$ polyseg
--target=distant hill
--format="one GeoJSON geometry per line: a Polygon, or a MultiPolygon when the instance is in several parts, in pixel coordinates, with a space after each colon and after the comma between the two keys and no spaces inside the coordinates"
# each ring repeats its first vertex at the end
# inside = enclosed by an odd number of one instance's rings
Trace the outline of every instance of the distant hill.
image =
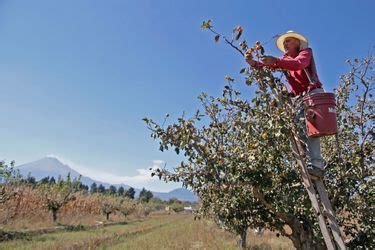
{"type": "MultiPolygon", "coordinates": [[[[39,160],[17,166],[16,169],[19,169],[20,173],[23,177],[27,177],[29,174],[37,180],[41,179],[48,176],[56,179],[60,177],[65,178],[70,173],[71,178],[77,178],[81,175],[69,166],[60,162],[57,158],[53,157],[46,157],[39,160]]],[[[163,200],[168,200],[171,198],[176,198],[183,201],[197,201],[197,196],[190,191],[183,188],[179,188],[166,193],[162,192],[153,192],[154,196],[159,198],[163,200]]],[[[118,187],[122,186],[126,189],[130,188],[130,186],[125,184],[112,184],[99,181],[90,178],[85,176],[81,176],[81,182],[86,185],[90,186],[95,181],[99,186],[101,184],[107,188],[111,185],[118,187]]],[[[136,196],[139,196],[140,189],[136,189],[136,196]]]]}
{"type": "Polygon", "coordinates": [[[154,196],[159,198],[163,200],[168,200],[172,198],[176,198],[183,201],[197,201],[198,199],[196,195],[190,191],[184,188],[177,188],[167,193],[157,192],[153,192],[154,196]]]}
{"type": "MultiPolygon", "coordinates": [[[[17,167],[23,177],[27,177],[29,174],[37,180],[39,180],[47,176],[51,177],[53,176],[56,180],[60,176],[64,179],[70,173],[71,178],[77,178],[81,175],[77,171],[73,170],[70,166],[66,165],[61,162],[56,158],[52,157],[46,157],[39,160],[18,166],[17,167]]],[[[107,188],[111,185],[111,184],[94,180],[88,177],[81,176],[81,182],[86,185],[90,186],[91,184],[95,182],[99,185],[101,184],[107,188]]],[[[117,186],[122,186],[125,188],[131,187],[127,185],[114,185],[117,186]]]]}

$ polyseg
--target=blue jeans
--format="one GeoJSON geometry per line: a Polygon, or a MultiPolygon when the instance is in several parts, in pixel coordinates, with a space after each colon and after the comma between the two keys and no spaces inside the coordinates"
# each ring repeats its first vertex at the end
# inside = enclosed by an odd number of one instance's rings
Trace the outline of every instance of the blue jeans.
{"type": "MultiPolygon", "coordinates": [[[[307,135],[306,124],[304,120],[304,128],[300,135],[301,140],[302,139],[306,146],[307,159],[307,163],[308,165],[312,165],[319,168],[324,169],[325,165],[325,162],[321,155],[320,138],[318,137],[308,137],[307,135]]],[[[305,114],[302,103],[302,100],[300,100],[297,117],[298,119],[303,118],[305,118],[305,114]]],[[[324,92],[323,88],[319,88],[311,91],[307,94],[305,95],[311,95],[324,92]]]]}

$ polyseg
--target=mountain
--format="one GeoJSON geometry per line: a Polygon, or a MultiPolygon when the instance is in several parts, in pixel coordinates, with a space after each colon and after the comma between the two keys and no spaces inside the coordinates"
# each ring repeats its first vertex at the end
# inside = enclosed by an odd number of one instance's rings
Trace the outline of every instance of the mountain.
{"type": "MultiPolygon", "coordinates": [[[[25,164],[16,167],[20,172],[23,177],[27,177],[29,174],[37,180],[39,180],[47,176],[51,177],[53,176],[57,180],[61,175],[61,178],[65,178],[70,173],[71,178],[78,178],[81,174],[61,162],[57,158],[51,157],[45,157],[45,158],[25,164]]],[[[95,182],[99,185],[101,184],[107,188],[111,185],[111,184],[94,180],[90,178],[85,176],[81,176],[81,182],[86,185],[90,186],[91,184],[95,182]]],[[[128,188],[131,186],[125,185],[114,185],[118,187],[123,186],[124,188],[128,188]]]]}
{"type": "Polygon", "coordinates": [[[65,178],[69,172],[72,178],[79,177],[79,173],[69,167],[69,166],[62,163],[57,159],[52,157],[46,157],[39,160],[24,164],[17,167],[24,178],[29,174],[34,177],[38,180],[47,176],[56,178],[60,176],[65,178]]]}
{"type": "Polygon", "coordinates": [[[177,188],[167,193],[157,192],[153,192],[154,196],[159,198],[163,200],[168,200],[172,198],[176,198],[182,201],[191,201],[193,202],[198,200],[198,197],[192,192],[184,188],[177,188]]]}
{"type": "MultiPolygon", "coordinates": [[[[27,177],[29,174],[34,177],[37,181],[47,176],[52,177],[52,176],[57,180],[60,175],[63,179],[70,173],[71,178],[78,178],[81,174],[74,170],[69,166],[63,163],[54,157],[45,157],[45,158],[21,165],[17,166],[16,169],[18,169],[23,177],[27,177]]],[[[163,200],[168,200],[171,198],[176,198],[182,201],[197,201],[197,197],[190,191],[186,189],[182,188],[178,188],[167,193],[161,192],[153,192],[154,196],[163,200]]],[[[98,185],[102,184],[103,186],[107,188],[111,185],[118,187],[122,186],[126,189],[130,188],[130,186],[125,184],[113,184],[97,181],[85,176],[81,176],[81,182],[86,185],[90,186],[94,181],[98,185]]],[[[140,189],[135,189],[136,193],[135,196],[138,196],[140,192],[140,189]]]]}

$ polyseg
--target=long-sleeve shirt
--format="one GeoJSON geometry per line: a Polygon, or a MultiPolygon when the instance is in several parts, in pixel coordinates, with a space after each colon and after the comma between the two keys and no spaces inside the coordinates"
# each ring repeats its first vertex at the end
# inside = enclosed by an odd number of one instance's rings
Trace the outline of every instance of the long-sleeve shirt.
{"type": "MultiPolygon", "coordinates": [[[[266,67],[275,69],[277,68],[289,71],[286,77],[288,82],[290,86],[290,92],[297,96],[310,91],[316,88],[320,88],[322,85],[319,80],[316,70],[312,50],[311,48],[306,48],[301,50],[295,58],[285,54],[283,57],[278,57],[275,64],[266,67]],[[306,68],[314,84],[312,85],[309,81],[305,72],[304,73],[304,68],[306,68]]],[[[263,63],[259,62],[258,66],[262,67],[265,66],[263,63]]]]}

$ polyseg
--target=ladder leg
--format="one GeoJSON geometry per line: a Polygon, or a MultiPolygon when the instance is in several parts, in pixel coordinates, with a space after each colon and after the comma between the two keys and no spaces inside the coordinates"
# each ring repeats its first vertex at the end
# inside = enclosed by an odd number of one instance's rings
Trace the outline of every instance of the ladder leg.
{"type": "Polygon", "coordinates": [[[331,234],[328,228],[323,214],[320,207],[320,204],[317,197],[317,193],[312,182],[310,177],[307,172],[306,165],[301,154],[304,151],[297,142],[297,138],[291,137],[291,142],[293,151],[297,157],[298,168],[300,172],[302,177],[303,183],[308,194],[314,210],[316,214],[318,221],[327,249],[331,250],[335,250],[335,246],[331,236],[331,234]]]}
{"type": "Polygon", "coordinates": [[[314,210],[316,214],[321,231],[326,245],[328,250],[334,250],[335,246],[325,220],[323,212],[321,210],[317,196],[317,194],[313,184],[308,176],[307,171],[302,161],[299,162],[299,163],[301,171],[303,182],[304,185],[307,191],[314,210]]]}
{"type": "Polygon", "coordinates": [[[340,250],[342,250],[346,249],[346,247],[338,224],[332,207],[325,188],[324,184],[322,180],[317,180],[315,181],[314,181],[316,188],[318,192],[324,209],[325,215],[327,215],[327,219],[330,225],[332,233],[333,236],[337,246],[340,250]]]}

